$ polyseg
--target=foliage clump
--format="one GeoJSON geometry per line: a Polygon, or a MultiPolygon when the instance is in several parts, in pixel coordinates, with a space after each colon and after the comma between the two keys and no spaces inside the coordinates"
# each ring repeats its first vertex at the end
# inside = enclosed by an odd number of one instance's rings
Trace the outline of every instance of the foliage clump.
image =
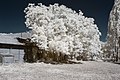
{"type": "Polygon", "coordinates": [[[85,17],[81,11],[78,13],[75,11],[63,5],[59,5],[57,4],[46,6],[40,3],[36,5],[34,4],[29,4],[28,6],[24,11],[26,14],[25,19],[26,17],[26,21],[25,23],[28,28],[32,30],[32,34],[31,41],[37,43],[37,46],[41,49],[52,51],[55,51],[56,53],[60,53],[68,55],[75,55],[75,57],[81,55],[86,55],[86,58],[89,57],[93,58],[94,56],[99,55],[99,54],[101,50],[100,37],[101,33],[99,31],[97,26],[94,22],[94,19],[85,17]]]}

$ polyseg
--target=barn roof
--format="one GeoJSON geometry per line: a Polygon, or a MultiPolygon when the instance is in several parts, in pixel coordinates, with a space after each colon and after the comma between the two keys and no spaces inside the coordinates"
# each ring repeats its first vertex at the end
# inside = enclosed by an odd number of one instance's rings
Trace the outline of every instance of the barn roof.
{"type": "Polygon", "coordinates": [[[2,44],[6,44],[19,45],[23,45],[23,43],[21,43],[17,40],[18,36],[20,38],[25,38],[23,39],[30,38],[31,34],[30,32],[24,32],[22,33],[17,33],[13,34],[13,33],[10,34],[0,33],[0,43],[2,44]]]}
{"type": "Polygon", "coordinates": [[[15,38],[17,37],[6,35],[8,34],[1,34],[0,37],[0,43],[5,44],[10,44],[23,45],[22,43],[18,42],[19,41],[15,38]]]}

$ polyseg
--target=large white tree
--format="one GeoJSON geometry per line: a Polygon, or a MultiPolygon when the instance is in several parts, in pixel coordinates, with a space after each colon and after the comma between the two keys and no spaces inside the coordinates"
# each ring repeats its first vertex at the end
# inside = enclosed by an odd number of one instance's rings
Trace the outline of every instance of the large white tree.
{"type": "Polygon", "coordinates": [[[59,5],[57,4],[46,6],[40,3],[37,5],[33,4],[29,4],[27,8],[26,7],[24,12],[26,13],[25,19],[26,17],[26,21],[25,23],[28,28],[32,29],[33,34],[31,39],[32,39],[33,42],[36,42],[39,47],[40,48],[45,49],[54,50],[58,52],[60,52],[64,54],[71,54],[82,53],[84,52],[91,55],[92,54],[98,54],[100,51],[101,46],[100,43],[100,37],[101,33],[100,33],[96,24],[94,24],[94,20],[93,18],[89,18],[85,17],[81,11],[80,10],[78,14],[76,11],[75,11],[63,5],[59,5]]]}

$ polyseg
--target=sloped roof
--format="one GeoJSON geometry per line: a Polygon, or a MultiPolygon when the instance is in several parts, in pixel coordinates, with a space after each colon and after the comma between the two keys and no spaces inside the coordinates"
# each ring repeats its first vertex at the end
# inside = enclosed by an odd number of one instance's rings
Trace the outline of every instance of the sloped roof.
{"type": "Polygon", "coordinates": [[[9,44],[10,44],[22,45],[22,43],[18,42],[18,39],[17,41],[16,37],[8,35],[9,34],[0,34],[0,43],[9,44]]]}
{"type": "Polygon", "coordinates": [[[31,37],[31,33],[29,32],[25,32],[21,33],[12,33],[8,34],[4,33],[0,33],[0,43],[5,44],[9,44],[20,45],[24,45],[18,41],[17,38],[20,37],[18,38],[22,38],[26,39],[31,37]]]}

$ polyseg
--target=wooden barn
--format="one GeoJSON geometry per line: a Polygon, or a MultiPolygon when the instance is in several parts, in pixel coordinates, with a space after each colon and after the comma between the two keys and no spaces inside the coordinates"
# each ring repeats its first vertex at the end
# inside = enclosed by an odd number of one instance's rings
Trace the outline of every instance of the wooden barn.
{"type": "Polygon", "coordinates": [[[19,42],[17,39],[17,37],[23,37],[21,36],[25,34],[18,33],[16,34],[0,34],[0,61],[1,63],[5,63],[20,62],[24,62],[23,57],[25,53],[24,52],[24,44],[19,42]],[[12,61],[8,58],[15,58],[13,59],[12,60],[12,61]]]}

